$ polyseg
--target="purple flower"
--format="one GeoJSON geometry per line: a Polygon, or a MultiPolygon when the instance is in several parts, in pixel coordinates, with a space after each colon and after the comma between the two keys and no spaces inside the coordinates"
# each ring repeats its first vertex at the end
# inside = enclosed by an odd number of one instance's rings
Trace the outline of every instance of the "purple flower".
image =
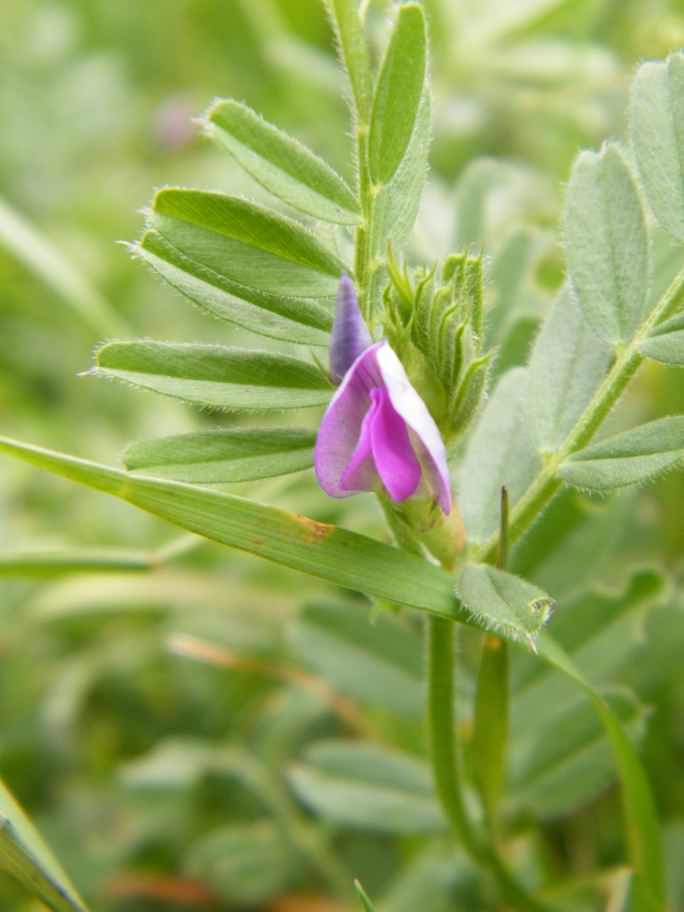
{"type": "Polygon", "coordinates": [[[382,341],[356,351],[366,330],[359,312],[351,280],[343,277],[338,295],[338,310],[331,353],[331,370],[344,372],[344,377],[322,420],[315,449],[315,470],[320,485],[331,497],[345,497],[358,492],[375,490],[379,482],[395,502],[403,501],[417,492],[423,479],[445,514],[451,511],[451,497],[445,448],[439,431],[424,402],[411,384],[401,363],[388,342],[382,341]],[[337,328],[341,318],[345,329],[337,328]]]}

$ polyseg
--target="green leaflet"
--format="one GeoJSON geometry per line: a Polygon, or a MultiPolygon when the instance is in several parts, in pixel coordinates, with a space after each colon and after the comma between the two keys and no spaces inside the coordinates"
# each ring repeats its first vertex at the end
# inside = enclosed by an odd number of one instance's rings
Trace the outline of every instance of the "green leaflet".
{"type": "MultiPolygon", "coordinates": [[[[203,537],[245,551],[343,587],[426,611],[492,632],[501,627],[499,617],[487,618],[486,605],[476,617],[462,607],[454,596],[452,576],[434,565],[383,543],[329,524],[227,494],[189,485],[147,477],[138,477],[102,465],[0,437],[0,451],[86,486],[120,498],[139,508],[203,537]]],[[[542,612],[532,611],[518,623],[511,616],[507,621],[513,637],[520,638],[535,634],[543,622],[542,612]]]]}
{"type": "Polygon", "coordinates": [[[327,346],[332,322],[332,299],[318,299],[287,296],[281,292],[264,291],[238,283],[231,278],[235,271],[231,259],[213,263],[214,268],[204,266],[202,246],[194,243],[191,257],[168,241],[157,230],[147,230],[138,245],[131,248],[135,256],[143,260],[172,287],[192,302],[210,314],[265,336],[301,344],[327,346]]]}
{"type": "Polygon", "coordinates": [[[273,211],[245,200],[217,193],[169,188],[158,193],[147,216],[147,231],[134,250],[164,277],[169,283],[204,309],[256,332],[304,343],[325,344],[325,334],[332,322],[331,305],[340,275],[347,270],[346,265],[300,224],[273,211]]]}
{"type": "Polygon", "coordinates": [[[123,462],[129,470],[146,472],[164,478],[193,483],[205,484],[239,482],[283,475],[309,468],[312,464],[316,432],[298,429],[276,429],[231,428],[197,433],[190,433],[134,443],[128,446],[123,455],[123,462]]]}
{"type": "Polygon", "coordinates": [[[29,891],[56,912],[87,912],[87,908],[67,876],[33,825],[4,784],[0,779],[0,868],[13,876],[29,891]]]}
{"type": "Polygon", "coordinates": [[[635,912],[651,912],[656,909],[663,909],[665,904],[665,880],[662,838],[651,788],[637,753],[625,733],[619,718],[574,665],[570,659],[548,634],[542,634],[539,643],[540,654],[547,661],[568,676],[587,693],[604,727],[612,749],[622,788],[622,795],[630,862],[638,881],[633,908],[635,912]]]}
{"type": "Polygon", "coordinates": [[[123,381],[138,387],[197,404],[227,410],[269,410],[305,407],[326,404],[333,389],[318,367],[285,355],[211,345],[165,343],[142,341],[118,341],[107,343],[98,350],[93,374],[123,381]]]}
{"type": "Polygon", "coordinates": [[[374,182],[384,184],[391,180],[405,156],[415,129],[419,110],[423,100],[428,72],[427,28],[422,8],[416,2],[400,6],[392,35],[383,60],[374,95],[369,138],[369,160],[371,177],[374,182]]]}
{"type": "Polygon", "coordinates": [[[563,480],[576,487],[597,491],[605,491],[650,480],[681,463],[684,458],[684,416],[674,416],[656,420],[594,444],[574,454],[560,466],[559,473],[563,480]]]}
{"type": "Polygon", "coordinates": [[[340,56],[349,80],[356,116],[365,125],[369,114],[368,103],[371,93],[371,73],[363,27],[359,14],[359,0],[325,0],[333,26],[340,56]]]}
{"type": "Polygon", "coordinates": [[[300,224],[273,211],[243,199],[205,191],[169,188],[160,191],[154,199],[152,211],[148,215],[149,227],[155,228],[173,244],[187,238],[190,249],[195,245],[206,250],[209,266],[215,257],[230,254],[234,262],[236,281],[266,290],[278,291],[281,282],[285,282],[289,293],[315,297],[335,290],[338,277],[346,267],[334,254],[326,249],[300,224]]]}
{"type": "Polygon", "coordinates": [[[680,314],[656,326],[648,337],[640,343],[639,350],[642,355],[670,365],[684,367],[684,314],[680,314]]]}
{"type": "Polygon", "coordinates": [[[649,266],[648,243],[643,208],[637,187],[623,154],[616,145],[606,145],[600,153],[584,152],[576,159],[567,192],[565,219],[565,229],[568,268],[572,286],[593,329],[605,341],[612,344],[630,341],[643,316],[648,286],[649,266]]]}
{"type": "Polygon", "coordinates": [[[215,101],[205,116],[205,126],[208,134],[226,148],[244,170],[266,189],[291,206],[315,218],[336,223],[354,225],[361,219],[359,205],[354,195],[341,177],[325,162],[300,143],[266,121],[245,105],[231,99],[215,101]]]}
{"type": "Polygon", "coordinates": [[[682,168],[684,157],[684,54],[678,52],[671,55],[666,62],[648,62],[640,67],[632,84],[630,100],[630,135],[639,174],[652,210],[660,225],[678,240],[684,240],[684,186],[682,168]]]}
{"type": "Polygon", "coordinates": [[[486,564],[466,564],[458,578],[456,590],[466,609],[475,617],[484,614],[493,629],[510,639],[522,638],[531,640],[538,634],[548,620],[554,605],[553,600],[542,590],[521,578],[486,564]]]}
{"type": "Polygon", "coordinates": [[[445,830],[446,822],[435,799],[429,767],[412,757],[374,744],[339,741],[318,742],[306,752],[302,761],[289,771],[290,782],[300,799],[329,821],[357,828],[396,833],[415,833],[445,830]]]}
{"type": "Polygon", "coordinates": [[[557,297],[535,341],[529,364],[529,401],[535,424],[537,442],[543,450],[554,451],[561,446],[581,415],[606,372],[610,361],[610,350],[597,336],[585,318],[582,309],[569,289],[565,287],[557,297]]]}

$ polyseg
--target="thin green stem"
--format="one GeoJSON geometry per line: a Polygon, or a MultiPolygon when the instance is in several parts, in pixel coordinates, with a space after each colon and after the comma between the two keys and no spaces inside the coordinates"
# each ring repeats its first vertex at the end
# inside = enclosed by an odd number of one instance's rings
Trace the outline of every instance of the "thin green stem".
{"type": "Polygon", "coordinates": [[[453,713],[454,699],[454,666],[453,625],[451,621],[437,617],[429,617],[427,621],[428,663],[428,718],[431,760],[437,794],[455,835],[473,860],[489,871],[494,878],[505,900],[514,908],[524,912],[547,912],[546,907],[531,896],[512,874],[493,846],[485,842],[473,825],[468,815],[463,794],[461,765],[456,743],[453,713]]]}
{"type": "MultiPolygon", "coordinates": [[[[671,316],[679,302],[678,297],[684,286],[684,269],[674,279],[656,306],[642,324],[632,340],[619,352],[611,368],[562,446],[556,452],[547,455],[542,470],[511,512],[509,528],[509,540],[512,544],[525,533],[553,498],[563,484],[557,473],[560,465],[571,455],[587,445],[619,399],[644,359],[639,350],[641,344],[656,325],[671,316]]],[[[484,545],[477,555],[478,560],[489,563],[496,562],[499,535],[497,534],[484,545]]]]}
{"type": "Polygon", "coordinates": [[[449,620],[432,616],[427,619],[428,694],[428,722],[433,773],[438,797],[456,835],[471,856],[478,857],[480,852],[477,836],[467,814],[460,784],[462,777],[460,759],[456,749],[453,712],[454,700],[454,665],[453,626],[449,620]]]}

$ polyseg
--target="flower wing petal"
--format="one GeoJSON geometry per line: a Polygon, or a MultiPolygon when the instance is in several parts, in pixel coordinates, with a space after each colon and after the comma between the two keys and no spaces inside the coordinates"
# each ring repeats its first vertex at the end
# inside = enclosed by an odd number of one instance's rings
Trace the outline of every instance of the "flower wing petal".
{"type": "Polygon", "coordinates": [[[394,409],[413,432],[420,444],[420,450],[424,460],[424,468],[431,486],[444,513],[450,513],[452,504],[446,450],[440,433],[422,398],[411,384],[401,362],[388,343],[384,342],[373,347],[374,356],[383,381],[394,409]]]}
{"type": "Polygon", "coordinates": [[[324,414],[318,433],[314,457],[315,474],[320,485],[329,496],[341,498],[354,493],[342,485],[342,479],[352,459],[361,435],[364,418],[371,407],[371,391],[382,384],[382,378],[377,366],[375,355],[382,343],[377,343],[359,355],[349,370],[324,414]]]}
{"type": "Polygon", "coordinates": [[[422,469],[412,447],[406,423],[393,407],[387,389],[381,388],[373,391],[374,406],[377,402],[369,423],[373,457],[376,470],[382,481],[385,488],[393,500],[402,501],[414,494],[421,480],[422,469]]]}

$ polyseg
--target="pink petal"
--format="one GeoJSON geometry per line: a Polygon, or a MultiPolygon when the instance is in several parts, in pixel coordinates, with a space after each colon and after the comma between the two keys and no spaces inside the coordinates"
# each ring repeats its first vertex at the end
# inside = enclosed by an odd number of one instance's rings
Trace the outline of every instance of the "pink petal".
{"type": "Polygon", "coordinates": [[[411,384],[399,359],[387,342],[383,342],[369,350],[374,352],[377,365],[394,408],[415,435],[417,448],[422,459],[428,481],[444,513],[449,514],[451,510],[451,495],[446,450],[439,431],[423,400],[411,384]]]}
{"type": "Polygon", "coordinates": [[[360,435],[356,446],[348,465],[341,478],[340,486],[349,493],[372,490],[374,481],[377,475],[373,458],[371,432],[372,424],[379,407],[378,390],[373,390],[371,394],[371,405],[363,420],[360,435]]]}
{"type": "Polygon", "coordinates": [[[345,497],[353,493],[342,485],[342,478],[351,460],[360,438],[364,419],[371,406],[371,391],[382,385],[382,377],[377,367],[374,355],[383,343],[376,343],[360,355],[351,367],[330,403],[319,428],[314,457],[316,477],[323,490],[332,497],[345,497]]]}
{"type": "Polygon", "coordinates": [[[376,468],[385,488],[393,500],[402,501],[414,494],[421,480],[421,466],[412,448],[405,422],[393,407],[386,388],[373,391],[375,409],[369,422],[373,456],[376,468]]]}

